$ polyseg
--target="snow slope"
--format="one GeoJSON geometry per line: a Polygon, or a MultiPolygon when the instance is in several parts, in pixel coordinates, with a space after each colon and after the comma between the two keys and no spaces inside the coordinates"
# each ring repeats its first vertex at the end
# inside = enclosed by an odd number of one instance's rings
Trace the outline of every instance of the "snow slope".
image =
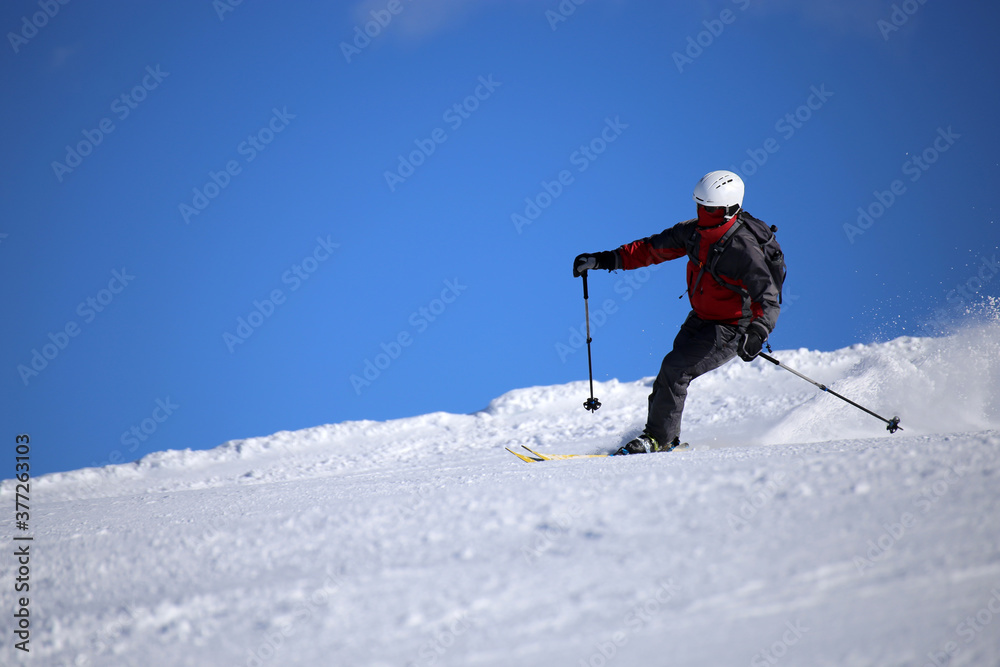
{"type": "MultiPolygon", "coordinates": [[[[350,422],[228,443],[210,451],[169,451],[149,455],[137,463],[46,476],[33,481],[32,635],[30,656],[12,648],[15,566],[11,547],[0,556],[0,664],[152,666],[501,665],[1000,665],[1000,327],[988,324],[941,340],[908,338],[825,353],[806,350],[775,352],[782,361],[887,416],[899,414],[905,431],[890,436],[878,422],[771,364],[734,362],[692,383],[683,435],[695,446],[682,453],[525,464],[502,449],[522,444],[552,453],[608,451],[641,428],[650,381],[600,383],[595,392],[605,406],[593,415],[582,408],[587,383],[513,390],[474,415],[434,414],[386,422],[350,422]]],[[[0,536],[11,545],[13,511],[0,514],[0,536]]],[[[0,484],[0,504],[12,508],[14,484],[0,484]]]]}

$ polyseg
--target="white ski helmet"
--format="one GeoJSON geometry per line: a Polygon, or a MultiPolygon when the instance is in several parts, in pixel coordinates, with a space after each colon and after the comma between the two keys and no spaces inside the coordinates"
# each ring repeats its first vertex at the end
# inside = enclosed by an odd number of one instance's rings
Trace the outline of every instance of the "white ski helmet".
{"type": "Polygon", "coordinates": [[[745,190],[745,184],[738,175],[730,171],[720,170],[711,172],[702,177],[695,187],[693,193],[693,199],[699,204],[711,207],[742,207],[745,190]]]}

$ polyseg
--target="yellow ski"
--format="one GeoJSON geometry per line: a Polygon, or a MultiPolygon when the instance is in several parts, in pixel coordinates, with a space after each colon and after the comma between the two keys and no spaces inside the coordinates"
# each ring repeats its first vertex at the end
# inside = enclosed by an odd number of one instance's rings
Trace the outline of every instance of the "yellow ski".
{"type": "Polygon", "coordinates": [[[512,450],[509,448],[505,447],[506,450],[526,462],[541,462],[543,459],[532,458],[521,454],[512,450]]]}
{"type": "Polygon", "coordinates": [[[531,449],[526,446],[522,445],[522,448],[526,450],[535,457],[537,457],[542,460],[563,460],[575,458],[596,458],[610,456],[607,454],[559,454],[545,455],[531,449]]]}

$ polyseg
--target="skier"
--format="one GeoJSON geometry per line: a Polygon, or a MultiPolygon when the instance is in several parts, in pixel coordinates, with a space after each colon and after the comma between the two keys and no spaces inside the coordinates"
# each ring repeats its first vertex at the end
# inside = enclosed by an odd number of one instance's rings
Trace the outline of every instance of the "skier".
{"type": "MultiPolygon", "coordinates": [[[[675,339],[672,351],[665,356],[649,397],[647,422],[643,433],[620,448],[615,455],[669,451],[681,445],[679,438],[683,406],[691,380],[722,365],[737,355],[749,362],[758,355],[776,323],[780,309],[780,283],[776,284],[764,247],[750,226],[767,227],[742,209],[745,187],[739,176],[729,171],[714,171],[705,175],[694,187],[693,197],[697,205],[697,217],[678,224],[662,232],[609,251],[581,254],[574,259],[574,278],[591,269],[632,270],[688,255],[687,291],[692,309],[675,339]]],[[[785,270],[779,247],[777,256],[781,264],[781,281],[785,270]]]]}

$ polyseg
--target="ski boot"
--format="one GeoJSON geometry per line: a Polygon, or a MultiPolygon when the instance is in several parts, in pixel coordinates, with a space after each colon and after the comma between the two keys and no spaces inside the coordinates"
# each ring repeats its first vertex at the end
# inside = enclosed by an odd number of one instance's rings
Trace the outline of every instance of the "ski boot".
{"type": "Polygon", "coordinates": [[[677,449],[687,449],[688,443],[680,443],[678,436],[671,441],[661,446],[654,438],[644,431],[642,434],[627,443],[612,454],[612,456],[659,452],[667,452],[677,449]]]}

